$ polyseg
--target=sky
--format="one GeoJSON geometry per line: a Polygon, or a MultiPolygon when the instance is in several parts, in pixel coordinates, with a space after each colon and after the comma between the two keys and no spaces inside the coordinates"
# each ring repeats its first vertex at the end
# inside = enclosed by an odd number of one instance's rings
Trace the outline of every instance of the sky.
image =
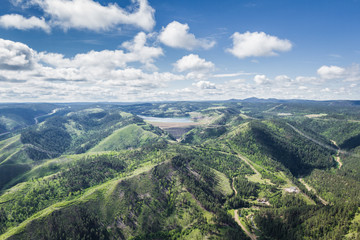
{"type": "Polygon", "coordinates": [[[0,8],[0,102],[123,102],[216,100],[243,99],[251,97],[287,99],[337,100],[360,100],[360,0],[221,0],[165,0],[2,0],[0,8]]]}

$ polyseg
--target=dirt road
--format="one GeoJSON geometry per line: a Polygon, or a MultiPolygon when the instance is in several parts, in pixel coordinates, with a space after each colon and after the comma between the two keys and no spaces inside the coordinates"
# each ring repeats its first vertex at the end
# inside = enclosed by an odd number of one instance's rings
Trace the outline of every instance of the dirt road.
{"type": "Polygon", "coordinates": [[[328,202],[319,196],[314,188],[313,188],[306,183],[303,178],[299,178],[299,181],[306,187],[308,191],[313,191],[317,197],[322,203],[323,205],[327,205],[330,203],[328,202]]]}
{"type": "Polygon", "coordinates": [[[234,178],[232,178],[232,185],[231,185],[233,190],[236,196],[238,194],[237,191],[234,186],[234,178]]]}
{"type": "Polygon", "coordinates": [[[338,163],[338,168],[340,169],[342,167],[343,163],[341,161],[340,156],[341,150],[340,148],[334,140],[331,140],[332,143],[338,148],[337,153],[335,159],[338,163]]]}
{"type": "Polygon", "coordinates": [[[248,237],[249,236],[252,240],[256,240],[257,238],[258,237],[254,234],[249,232],[246,227],[242,224],[239,218],[238,211],[239,210],[235,210],[234,212],[234,216],[235,220],[240,227],[241,227],[248,237]]]}

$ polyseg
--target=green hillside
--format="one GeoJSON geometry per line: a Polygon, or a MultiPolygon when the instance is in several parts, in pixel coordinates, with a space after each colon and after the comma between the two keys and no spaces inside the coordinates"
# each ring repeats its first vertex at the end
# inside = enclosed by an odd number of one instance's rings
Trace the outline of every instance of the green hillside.
{"type": "Polygon", "coordinates": [[[20,135],[15,136],[7,139],[0,142],[0,190],[9,182],[18,176],[26,172],[31,169],[31,164],[33,161],[29,158],[24,149],[24,147],[20,140],[20,135]]]}
{"type": "MultiPolygon", "coordinates": [[[[56,238],[66,233],[68,237],[75,238],[87,236],[94,238],[125,238],[136,237],[140,239],[158,238],[160,236],[169,237],[173,236],[187,238],[187,236],[202,236],[213,235],[220,239],[234,239],[229,236],[235,236],[237,229],[236,224],[223,212],[225,218],[217,219],[214,214],[223,211],[218,205],[226,199],[222,193],[211,190],[219,181],[216,174],[212,175],[206,170],[205,164],[200,168],[198,161],[193,161],[179,165],[178,159],[196,155],[191,151],[182,157],[178,154],[186,149],[169,149],[165,152],[150,152],[145,155],[138,151],[130,151],[119,154],[106,154],[89,156],[68,165],[69,169],[57,175],[18,185],[4,193],[0,198],[0,203],[6,212],[5,223],[11,228],[2,238],[23,239],[31,236],[38,239],[49,237],[56,238]],[[98,228],[106,223],[107,227],[92,234],[91,228],[98,228]],[[224,221],[229,222],[235,229],[223,225],[224,221]],[[49,224],[49,228],[38,228],[45,223],[49,224]],[[74,224],[80,228],[72,230],[68,229],[74,224]],[[157,166],[153,159],[164,163],[157,166]],[[131,171],[135,166],[140,166],[135,172],[131,171]],[[212,192],[212,197],[208,199],[207,194],[212,192]],[[110,232],[108,228],[116,228],[110,232]],[[139,157],[134,161],[134,155],[139,157]],[[13,198],[15,202],[8,201],[13,198]],[[57,228],[57,225],[65,228],[57,228]],[[150,158],[153,163],[149,163],[150,158]],[[57,229],[54,233],[53,228],[57,229]]],[[[238,231],[237,236],[243,236],[238,231]]]]}
{"type": "Polygon", "coordinates": [[[109,136],[104,139],[100,142],[93,148],[88,151],[91,152],[112,151],[116,151],[124,149],[134,148],[141,147],[145,145],[157,142],[161,140],[161,136],[149,131],[144,130],[143,127],[133,124],[132,124],[115,131],[109,136]]]}
{"type": "Polygon", "coordinates": [[[311,102],[302,104],[294,103],[230,101],[222,102],[192,103],[188,102],[117,105],[113,104],[83,104],[67,106],[52,116],[45,116],[36,124],[24,125],[25,128],[2,136],[0,147],[0,239],[255,239],[356,239],[359,233],[358,220],[360,205],[360,175],[357,116],[360,120],[360,110],[349,103],[331,103],[343,105],[340,111],[332,110],[330,103],[311,102]],[[166,131],[145,122],[135,114],[152,114],[159,117],[172,117],[187,116],[197,123],[196,127],[181,137],[180,141],[174,141],[166,131]]]}

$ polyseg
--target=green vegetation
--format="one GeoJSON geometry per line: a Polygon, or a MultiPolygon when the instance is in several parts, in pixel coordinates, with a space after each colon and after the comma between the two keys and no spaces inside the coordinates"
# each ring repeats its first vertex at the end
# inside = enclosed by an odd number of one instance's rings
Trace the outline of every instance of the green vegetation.
{"type": "Polygon", "coordinates": [[[304,119],[297,119],[295,123],[299,129],[303,129],[311,134],[312,132],[315,133],[320,134],[326,138],[334,140],[341,148],[347,149],[351,149],[356,147],[360,145],[359,139],[360,133],[360,122],[355,122],[350,120],[342,119],[344,120],[332,119],[333,118],[327,119],[312,119],[306,118],[304,119]]]}
{"type": "Polygon", "coordinates": [[[292,207],[284,208],[276,210],[262,210],[256,216],[255,220],[257,225],[262,229],[264,237],[260,237],[263,239],[339,239],[347,233],[348,226],[354,216],[354,213],[358,207],[347,205],[325,206],[327,207],[293,205],[292,207]]]}
{"type": "Polygon", "coordinates": [[[144,130],[142,127],[134,124],[132,124],[117,130],[111,135],[104,139],[98,144],[93,148],[89,150],[89,152],[110,151],[116,151],[124,149],[134,148],[144,146],[144,145],[160,141],[160,136],[152,132],[144,130]]]}
{"type": "Polygon", "coordinates": [[[0,136],[0,239],[249,239],[256,235],[258,239],[358,239],[360,232],[360,167],[359,163],[360,109],[357,102],[315,102],[248,99],[244,101],[148,103],[140,104],[36,104],[0,105],[0,133],[9,132],[0,136]],[[144,122],[138,115],[165,117],[192,117],[197,123],[196,127],[186,133],[177,141],[165,130],[144,122]],[[334,159],[338,153],[343,165],[339,167],[334,159]],[[240,219],[234,219],[236,212],[240,219]]]}
{"type": "Polygon", "coordinates": [[[230,179],[226,177],[226,175],[225,174],[214,169],[212,170],[214,171],[217,184],[215,187],[216,190],[220,192],[225,196],[229,196],[233,194],[233,191],[230,184],[230,179]]]}
{"type": "Polygon", "coordinates": [[[288,169],[294,176],[305,174],[315,168],[329,168],[335,165],[332,156],[335,152],[327,149],[297,134],[289,127],[280,121],[267,121],[263,122],[257,121],[252,121],[245,130],[240,132],[231,138],[231,144],[233,148],[246,154],[252,160],[257,163],[265,166],[274,171],[284,170],[288,169]]]}

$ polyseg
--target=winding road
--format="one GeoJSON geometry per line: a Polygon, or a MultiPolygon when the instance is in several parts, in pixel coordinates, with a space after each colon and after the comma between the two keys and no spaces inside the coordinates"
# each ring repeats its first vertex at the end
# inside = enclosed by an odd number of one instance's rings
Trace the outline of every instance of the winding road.
{"type": "Polygon", "coordinates": [[[240,154],[236,155],[242,160],[253,170],[255,174],[261,177],[261,175],[259,171],[255,168],[254,167],[247,158],[240,154]]]}
{"type": "Polygon", "coordinates": [[[238,194],[237,191],[234,186],[234,176],[232,179],[232,188],[236,196],[238,194]]]}
{"type": "Polygon", "coordinates": [[[338,148],[335,148],[327,144],[325,144],[309,136],[298,129],[292,125],[288,123],[285,123],[289,126],[296,132],[302,136],[315,143],[323,147],[337,152],[337,158],[334,159],[339,163],[339,167],[340,169],[343,164],[340,159],[340,154],[344,154],[353,156],[358,157],[360,157],[360,154],[357,154],[343,150],[340,149],[339,146],[337,146],[336,142],[332,140],[330,141],[338,148]]]}
{"type": "Polygon", "coordinates": [[[317,197],[322,203],[323,205],[327,205],[330,203],[328,202],[319,196],[314,188],[313,188],[306,183],[303,178],[299,178],[299,181],[305,186],[308,191],[313,191],[317,197]]]}
{"type": "MultiPolygon", "coordinates": [[[[242,229],[245,233],[245,234],[251,238],[251,240],[256,240],[257,238],[258,237],[254,234],[249,232],[247,228],[242,224],[239,218],[238,209],[234,210],[234,219],[236,222],[242,229]]],[[[236,196],[238,194],[237,191],[234,186],[234,178],[232,178],[232,185],[231,185],[233,190],[236,196]]]]}
{"type": "Polygon", "coordinates": [[[343,164],[341,161],[340,156],[341,150],[340,148],[334,140],[331,140],[331,141],[338,149],[337,148],[337,153],[335,159],[338,163],[338,167],[340,170],[343,164]]]}
{"type": "Polygon", "coordinates": [[[234,210],[234,218],[237,223],[242,229],[246,234],[248,236],[252,239],[250,240],[256,240],[257,238],[258,237],[254,234],[249,232],[246,227],[242,224],[239,218],[238,211],[239,210],[234,210]]]}
{"type": "Polygon", "coordinates": [[[315,143],[321,146],[330,150],[337,151],[339,150],[327,144],[325,144],[309,136],[298,129],[289,123],[285,123],[289,126],[296,132],[302,136],[315,143]]]}
{"type": "Polygon", "coordinates": [[[34,118],[35,124],[38,124],[38,118],[48,116],[50,116],[54,114],[58,111],[63,109],[65,108],[55,108],[57,109],[53,109],[52,112],[39,116],[38,116],[34,118]]]}

